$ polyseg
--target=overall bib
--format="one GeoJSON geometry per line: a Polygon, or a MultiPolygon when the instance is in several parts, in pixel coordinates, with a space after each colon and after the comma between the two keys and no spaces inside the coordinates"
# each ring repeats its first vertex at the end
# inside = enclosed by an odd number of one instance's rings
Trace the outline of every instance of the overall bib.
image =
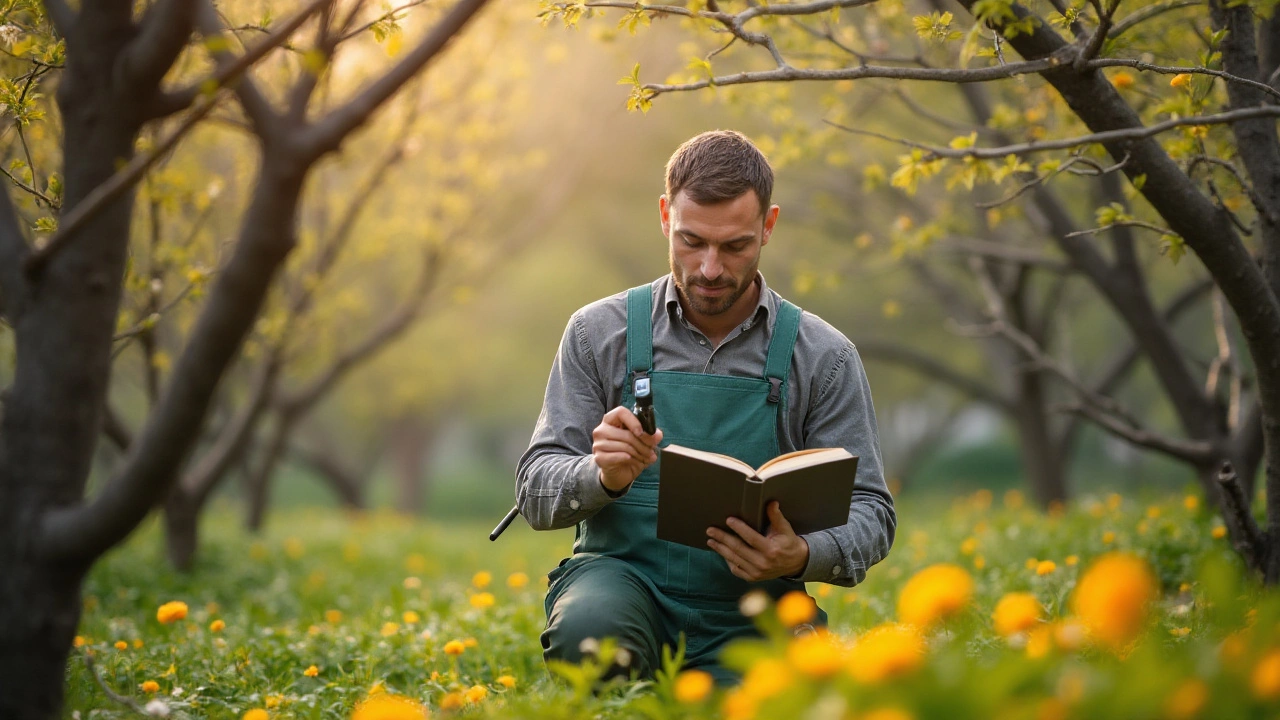
{"type": "MultiPolygon", "coordinates": [[[[737,637],[757,635],[753,622],[739,613],[737,602],[750,589],[759,588],[776,598],[791,590],[804,590],[803,582],[777,579],[752,584],[733,575],[722,557],[708,549],[697,549],[657,539],[656,524],[661,452],[657,461],[642,472],[626,493],[578,525],[573,555],[552,572],[547,600],[548,628],[542,639],[549,658],[555,654],[552,641],[573,642],[553,636],[557,630],[575,623],[573,613],[591,614],[588,624],[620,627],[617,635],[624,645],[636,645],[643,656],[641,672],[656,670],[657,650],[663,644],[675,645],[681,632],[687,637],[686,665],[707,669],[721,681],[733,681],[734,675],[716,665],[716,658],[725,643],[737,637]],[[608,611],[596,611],[597,605],[609,605],[608,611]]],[[[623,384],[623,404],[630,408],[634,402],[634,380],[637,375],[650,377],[658,428],[664,431],[663,447],[670,443],[729,455],[756,467],[781,454],[778,442],[778,425],[786,408],[786,386],[801,310],[784,299],[781,304],[760,378],[667,371],[653,368],[651,315],[652,287],[646,284],[628,291],[627,349],[629,370],[623,384]]]]}

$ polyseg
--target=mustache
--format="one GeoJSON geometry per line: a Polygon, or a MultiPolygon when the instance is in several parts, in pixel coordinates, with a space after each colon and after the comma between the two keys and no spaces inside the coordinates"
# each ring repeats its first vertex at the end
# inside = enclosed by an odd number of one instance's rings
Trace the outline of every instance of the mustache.
{"type": "Polygon", "coordinates": [[[686,285],[691,286],[699,286],[711,289],[722,288],[732,288],[736,286],[730,282],[724,282],[714,283],[694,281],[686,278],[686,285]]]}

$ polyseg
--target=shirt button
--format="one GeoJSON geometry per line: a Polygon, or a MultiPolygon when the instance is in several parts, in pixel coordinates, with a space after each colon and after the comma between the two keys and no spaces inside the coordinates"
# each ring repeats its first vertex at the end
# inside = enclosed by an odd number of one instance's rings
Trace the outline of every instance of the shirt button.
{"type": "Polygon", "coordinates": [[[572,499],[569,504],[570,508],[573,510],[577,510],[580,506],[580,502],[576,499],[572,499]]]}
{"type": "Polygon", "coordinates": [[[832,569],[832,575],[835,576],[839,575],[842,569],[840,565],[835,565],[832,569]]]}
{"type": "Polygon", "coordinates": [[[706,344],[706,340],[704,339],[700,339],[699,342],[699,344],[705,346],[706,344]]]}

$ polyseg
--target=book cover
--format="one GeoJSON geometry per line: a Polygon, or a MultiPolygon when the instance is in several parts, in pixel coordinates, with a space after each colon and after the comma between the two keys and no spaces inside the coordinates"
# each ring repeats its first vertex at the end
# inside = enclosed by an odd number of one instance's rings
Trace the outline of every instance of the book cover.
{"type": "Polygon", "coordinates": [[[728,531],[725,519],[735,515],[763,534],[767,530],[767,504],[777,499],[782,512],[798,535],[846,524],[856,475],[858,458],[842,448],[809,449],[779,456],[757,469],[731,457],[672,444],[662,449],[661,456],[657,525],[657,538],[706,550],[706,528],[715,526],[728,531]]]}

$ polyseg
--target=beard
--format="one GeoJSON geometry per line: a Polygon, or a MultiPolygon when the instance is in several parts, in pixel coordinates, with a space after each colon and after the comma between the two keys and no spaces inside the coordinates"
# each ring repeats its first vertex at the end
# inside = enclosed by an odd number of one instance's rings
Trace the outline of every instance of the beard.
{"type": "Polygon", "coordinates": [[[682,268],[677,264],[673,255],[669,251],[669,261],[674,282],[680,295],[691,310],[699,314],[709,316],[722,314],[731,308],[753,285],[758,269],[758,257],[744,273],[742,280],[737,282],[724,276],[712,282],[701,276],[685,275],[682,268]],[[698,295],[693,291],[693,287],[718,288],[730,288],[729,292],[720,297],[709,298],[698,295]]]}

